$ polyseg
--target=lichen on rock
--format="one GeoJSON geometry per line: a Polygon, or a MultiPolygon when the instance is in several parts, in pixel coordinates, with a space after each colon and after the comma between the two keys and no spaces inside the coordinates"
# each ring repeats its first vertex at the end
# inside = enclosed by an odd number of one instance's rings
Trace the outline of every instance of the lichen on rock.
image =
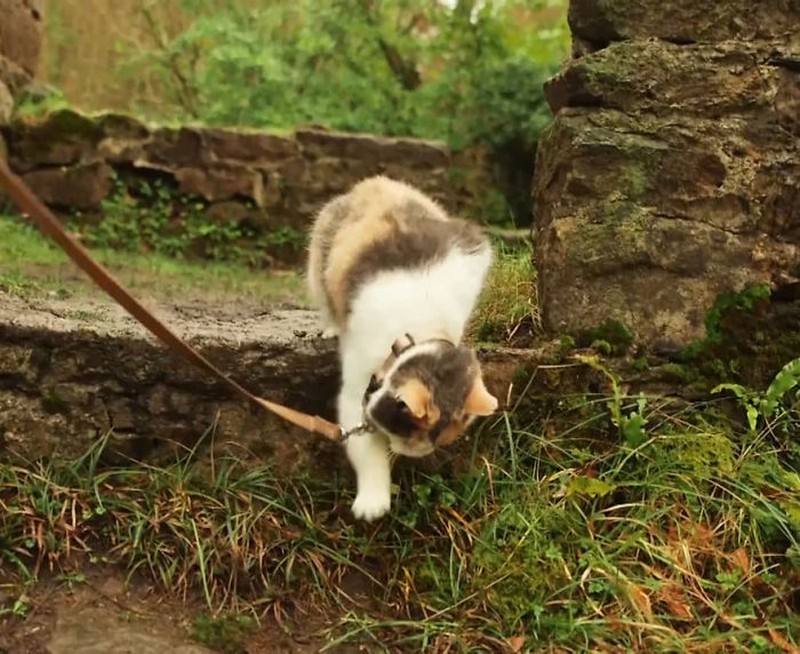
{"type": "Polygon", "coordinates": [[[584,44],[545,89],[556,118],[539,143],[534,192],[536,255],[542,316],[545,327],[558,334],[583,334],[612,319],[629,326],[637,346],[676,352],[704,336],[706,313],[722,293],[736,293],[762,283],[774,291],[797,283],[800,272],[800,141],[797,137],[800,112],[800,72],[785,62],[800,44],[800,8],[773,0],[754,5],[738,1],[707,6],[685,0],[675,2],[574,0],[569,19],[575,39],[584,44]]]}

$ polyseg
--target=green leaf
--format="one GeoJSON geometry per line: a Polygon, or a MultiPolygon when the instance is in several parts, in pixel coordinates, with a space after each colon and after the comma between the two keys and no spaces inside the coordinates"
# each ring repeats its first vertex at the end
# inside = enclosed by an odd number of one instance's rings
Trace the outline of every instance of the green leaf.
{"type": "Polygon", "coordinates": [[[571,478],[567,486],[566,493],[567,497],[576,495],[590,497],[602,497],[613,491],[617,486],[599,479],[582,475],[571,478]]]}
{"type": "Polygon", "coordinates": [[[762,403],[761,410],[765,418],[771,417],[775,412],[784,396],[791,390],[797,386],[800,381],[800,357],[786,364],[777,374],[768,388],[766,392],[762,403]]]}

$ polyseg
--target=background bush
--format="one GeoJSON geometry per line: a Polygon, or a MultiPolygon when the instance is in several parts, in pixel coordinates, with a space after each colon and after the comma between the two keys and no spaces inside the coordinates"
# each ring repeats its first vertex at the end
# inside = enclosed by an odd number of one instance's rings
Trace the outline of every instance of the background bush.
{"type": "Polygon", "coordinates": [[[73,103],[88,109],[113,108],[164,121],[196,120],[209,124],[292,129],[301,124],[319,124],[341,130],[441,138],[458,147],[478,142],[501,149],[511,143],[531,145],[549,116],[540,85],[567,53],[566,0],[296,0],[292,2],[261,0],[53,0],[49,1],[45,77],[73,103]]]}

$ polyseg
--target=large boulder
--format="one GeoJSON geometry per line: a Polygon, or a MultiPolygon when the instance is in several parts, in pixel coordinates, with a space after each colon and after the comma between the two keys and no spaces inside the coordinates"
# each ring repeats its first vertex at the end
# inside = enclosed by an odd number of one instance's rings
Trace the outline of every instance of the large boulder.
{"type": "Polygon", "coordinates": [[[717,3],[711,8],[692,2],[657,3],[651,0],[617,1],[574,0],[569,18],[575,36],[593,44],[591,53],[573,58],[545,88],[556,119],[539,144],[535,183],[536,251],[544,325],[554,332],[580,334],[612,321],[622,323],[640,346],[676,351],[704,337],[708,310],[720,295],[764,284],[776,290],[797,284],[800,271],[800,99],[800,5],[778,1],[717,3]]]}
{"type": "Polygon", "coordinates": [[[10,117],[12,104],[10,100],[17,93],[33,78],[38,67],[42,43],[42,22],[43,0],[0,0],[0,125],[7,123],[10,117]]]}

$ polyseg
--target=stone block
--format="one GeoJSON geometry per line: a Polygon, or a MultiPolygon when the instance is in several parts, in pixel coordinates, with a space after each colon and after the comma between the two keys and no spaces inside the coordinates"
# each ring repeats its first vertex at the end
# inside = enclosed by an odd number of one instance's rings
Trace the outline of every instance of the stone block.
{"type": "Polygon", "coordinates": [[[205,142],[212,160],[228,161],[270,165],[297,155],[298,150],[297,143],[294,139],[261,132],[241,131],[209,128],[204,131],[205,142]]]}
{"type": "MultiPolygon", "coordinates": [[[[655,40],[620,42],[567,63],[560,73],[545,85],[548,101],[554,113],[564,107],[595,106],[614,108],[625,112],[644,111],[662,114],[678,110],[682,113],[697,114],[708,118],[739,112],[773,108],[781,81],[780,69],[765,62],[763,54],[755,46],[732,43],[682,46],[655,40]]],[[[800,87],[800,76],[793,81],[800,87]]]]}
{"type": "Polygon", "coordinates": [[[18,119],[10,125],[7,133],[12,167],[22,172],[31,170],[39,166],[64,166],[96,158],[96,147],[104,135],[100,127],[92,118],[68,109],[53,112],[42,117],[28,117],[18,119]]]}
{"type": "Polygon", "coordinates": [[[800,258],[800,247],[796,238],[800,216],[796,202],[800,174],[796,141],[776,125],[755,125],[744,116],[715,120],[686,116],[627,115],[615,110],[563,110],[540,142],[535,191],[537,205],[536,248],[540,301],[546,327],[556,332],[576,333],[594,328],[610,319],[623,321],[642,345],[667,344],[678,348],[704,336],[704,314],[720,293],[763,283],[775,286],[794,280],[800,258]]]}
{"type": "Polygon", "coordinates": [[[350,158],[374,165],[389,163],[401,163],[411,168],[418,167],[447,166],[449,162],[449,151],[442,143],[417,139],[402,139],[360,134],[350,134],[308,129],[299,129],[295,134],[304,154],[313,158],[350,158]]]}
{"type": "Polygon", "coordinates": [[[43,9],[41,0],[0,0],[0,55],[12,61],[25,71],[28,76],[33,77],[36,73],[38,66],[41,52],[43,28],[42,23],[42,13],[43,9]]]}
{"type": "Polygon", "coordinates": [[[235,198],[245,198],[251,200],[258,206],[264,206],[264,186],[261,174],[248,167],[232,164],[216,164],[196,168],[192,167],[175,169],[175,178],[178,183],[180,191],[197,195],[209,202],[213,202],[235,198]]]}
{"type": "Polygon", "coordinates": [[[113,169],[103,161],[86,164],[80,164],[70,167],[46,168],[32,171],[23,175],[23,180],[40,199],[47,204],[58,208],[82,210],[96,208],[111,192],[113,185],[113,169]]]}
{"type": "Polygon", "coordinates": [[[800,44],[800,4],[795,0],[728,0],[722,2],[700,2],[694,0],[571,0],[569,10],[569,24],[574,35],[595,44],[604,45],[612,41],[653,37],[677,43],[712,42],[731,40],[772,40],[800,44]]]}

